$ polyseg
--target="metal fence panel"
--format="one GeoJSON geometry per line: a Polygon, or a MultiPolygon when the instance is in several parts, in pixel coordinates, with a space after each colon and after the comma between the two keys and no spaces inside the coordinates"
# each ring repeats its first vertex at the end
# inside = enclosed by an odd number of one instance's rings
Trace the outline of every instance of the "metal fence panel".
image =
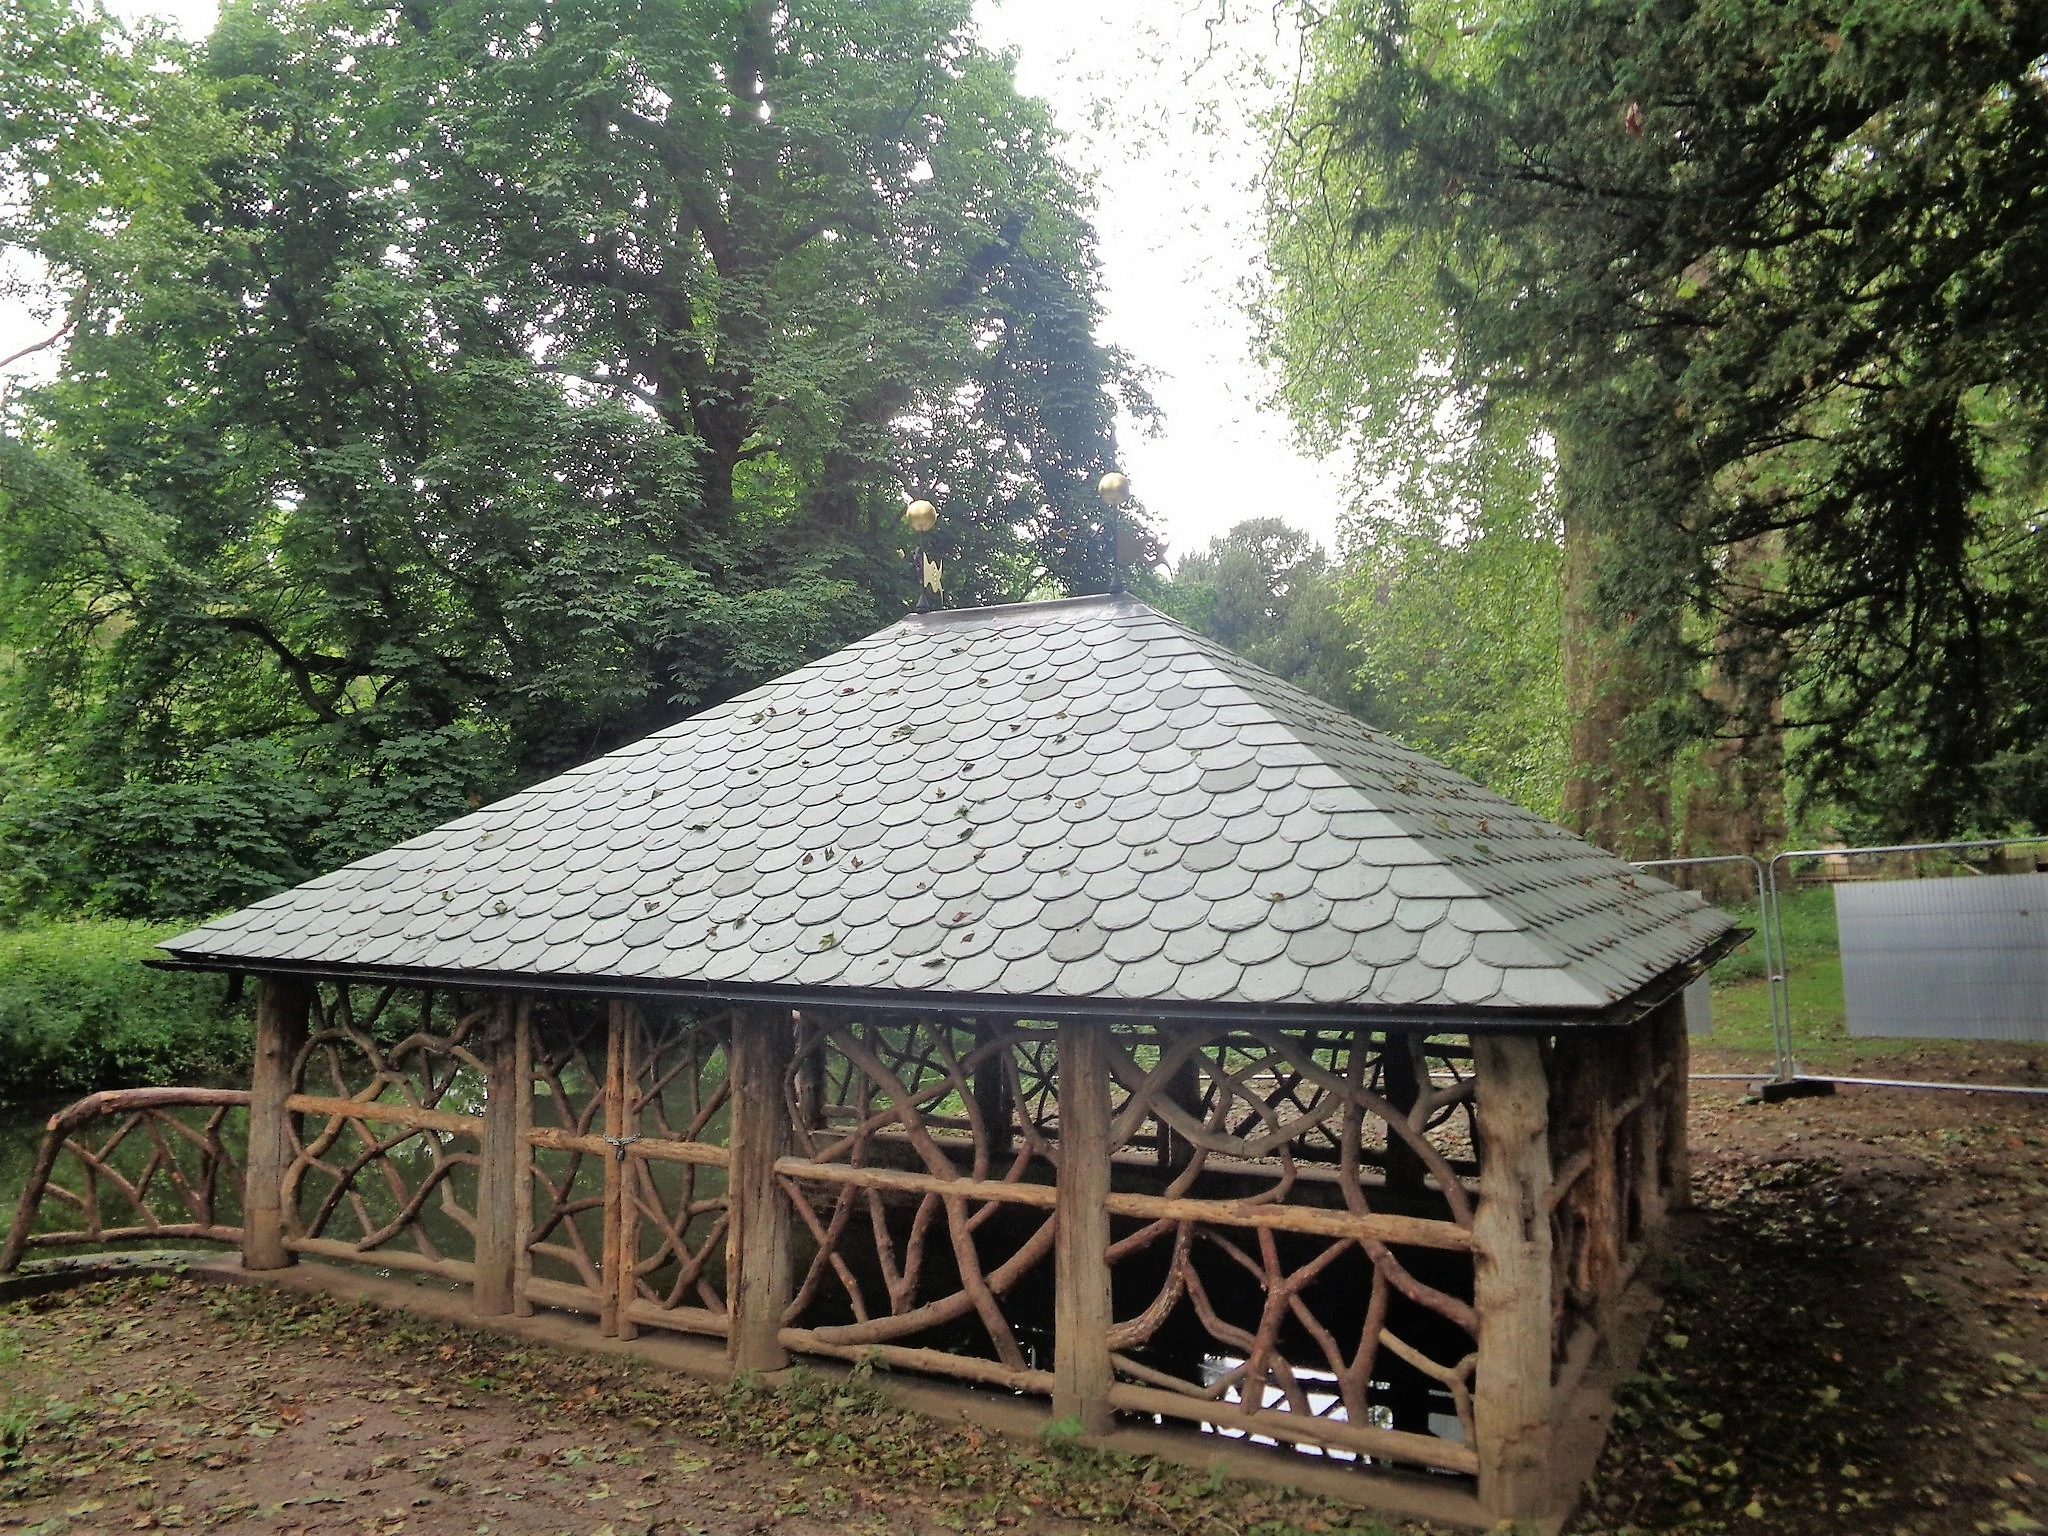
{"type": "Polygon", "coordinates": [[[1683,1004],[1688,1036],[1695,1038],[1711,1038],[1713,1027],[1710,975],[1702,975],[1683,990],[1683,1004]]]}
{"type": "Polygon", "coordinates": [[[2048,874],[1842,883],[1834,887],[1848,1029],[1852,1036],[2048,1041],[2048,874]]]}

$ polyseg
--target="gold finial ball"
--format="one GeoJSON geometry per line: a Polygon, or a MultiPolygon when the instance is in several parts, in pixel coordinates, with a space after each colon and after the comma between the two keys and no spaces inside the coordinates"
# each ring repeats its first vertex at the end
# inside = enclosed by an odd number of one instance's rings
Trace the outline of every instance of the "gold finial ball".
{"type": "Polygon", "coordinates": [[[931,502],[921,499],[912,502],[906,509],[905,515],[912,528],[921,533],[930,532],[935,526],[937,518],[937,511],[931,502]]]}
{"type": "Polygon", "coordinates": [[[1119,472],[1112,471],[1103,475],[1097,484],[1098,496],[1109,507],[1121,507],[1130,497],[1130,483],[1128,477],[1119,472]]]}

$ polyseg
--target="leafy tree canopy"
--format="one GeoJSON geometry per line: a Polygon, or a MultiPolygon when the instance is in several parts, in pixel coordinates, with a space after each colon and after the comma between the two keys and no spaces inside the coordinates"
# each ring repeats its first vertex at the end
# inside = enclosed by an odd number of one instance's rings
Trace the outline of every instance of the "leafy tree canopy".
{"type": "Polygon", "coordinates": [[[0,750],[13,758],[0,808],[1,901],[184,916],[239,901],[357,855],[725,696],[881,622],[911,597],[899,513],[907,492],[931,496],[944,514],[933,544],[959,602],[1101,586],[1106,576],[1093,479],[1113,462],[1118,399],[1146,408],[1121,358],[1096,344],[1096,270],[1084,193],[1058,160],[1047,115],[973,37],[966,0],[508,0],[241,0],[198,49],[57,0],[23,0],[0,14],[1,238],[50,264],[75,327],[59,378],[19,399],[0,444],[0,750]]]}
{"type": "Polygon", "coordinates": [[[1166,611],[1250,661],[1339,706],[1356,709],[1362,702],[1350,634],[1338,610],[1339,595],[1330,563],[1323,549],[1307,534],[1274,517],[1240,522],[1202,552],[1183,557],[1157,589],[1157,599],[1166,611]]]}
{"type": "Polygon", "coordinates": [[[1275,518],[1250,519],[1178,563],[1151,595],[1166,611],[1262,667],[1320,696],[1532,809],[1557,815],[1563,774],[1564,720],[1559,644],[1558,547],[1554,536],[1480,522],[1457,530],[1384,518],[1357,521],[1343,565],[1334,564],[1310,536],[1275,518]]]}
{"type": "Polygon", "coordinates": [[[1657,679],[1670,731],[1749,731],[1781,701],[1804,783],[1868,832],[1929,833],[2048,820],[2039,700],[2048,696],[2041,488],[2048,429],[2048,20],[2037,7],[1940,0],[1534,0],[1476,7],[1428,0],[1339,0],[1312,24],[1304,95],[1278,122],[1272,336],[1300,419],[1334,438],[1385,444],[1405,425],[1409,458],[1445,464],[1445,447],[1477,432],[1510,464],[1529,443],[1554,449],[1559,511],[1597,553],[1597,607],[1657,679]],[[1760,676],[1762,687],[1701,688],[1712,670],[1760,676]]]}

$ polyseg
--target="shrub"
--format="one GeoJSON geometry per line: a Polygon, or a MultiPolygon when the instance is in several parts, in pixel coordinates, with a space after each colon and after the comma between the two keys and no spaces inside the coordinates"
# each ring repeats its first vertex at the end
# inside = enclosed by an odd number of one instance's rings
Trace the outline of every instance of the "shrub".
{"type": "Polygon", "coordinates": [[[98,1088],[209,1081],[245,1073],[250,1039],[250,1010],[244,1002],[230,1002],[227,978],[212,974],[158,971],[144,966],[156,942],[183,927],[113,920],[78,920],[0,929],[0,1104],[76,1096],[98,1088]]]}

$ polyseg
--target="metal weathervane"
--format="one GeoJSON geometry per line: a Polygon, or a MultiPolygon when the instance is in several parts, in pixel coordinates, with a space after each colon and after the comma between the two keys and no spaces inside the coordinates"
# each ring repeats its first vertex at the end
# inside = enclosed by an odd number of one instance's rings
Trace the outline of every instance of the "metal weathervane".
{"type": "Polygon", "coordinates": [[[919,613],[930,612],[941,589],[942,568],[939,562],[929,556],[921,540],[935,528],[937,517],[936,509],[930,501],[920,499],[912,502],[906,509],[905,517],[920,539],[913,560],[919,583],[919,596],[915,611],[919,613]]]}
{"type": "Polygon", "coordinates": [[[1118,596],[1125,594],[1124,568],[1135,549],[1126,549],[1127,534],[1122,524],[1121,509],[1130,498],[1130,481],[1122,472],[1111,471],[1101,476],[1096,492],[1108,511],[1110,570],[1109,595],[1118,596]]]}

